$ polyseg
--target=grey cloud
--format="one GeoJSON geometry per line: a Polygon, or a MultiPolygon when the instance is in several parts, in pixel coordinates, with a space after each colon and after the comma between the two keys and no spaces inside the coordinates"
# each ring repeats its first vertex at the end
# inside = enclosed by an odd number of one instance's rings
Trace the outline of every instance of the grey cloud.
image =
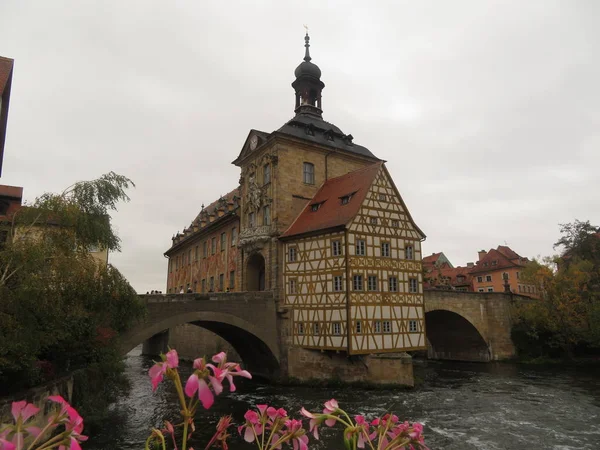
{"type": "Polygon", "coordinates": [[[165,288],[166,262],[162,255],[174,233],[190,223],[203,203],[208,203],[236,186],[239,172],[230,162],[236,157],[250,128],[272,131],[293,116],[292,72],[303,56],[303,23],[310,25],[313,59],[323,70],[325,117],[385,160],[418,225],[427,233],[425,252],[444,251],[456,265],[476,259],[476,250],[506,243],[525,256],[550,254],[558,233],[557,223],[578,218],[600,223],[598,168],[600,164],[600,92],[598,88],[600,36],[596,22],[600,9],[597,1],[377,2],[310,1],[298,3],[262,1],[222,5],[202,2],[127,1],[85,2],[71,1],[37,2],[11,0],[0,2],[0,54],[16,60],[2,184],[23,185],[28,198],[113,170],[131,177],[137,184],[129,202],[113,218],[123,240],[123,252],[109,257],[139,291],[165,288]]]}

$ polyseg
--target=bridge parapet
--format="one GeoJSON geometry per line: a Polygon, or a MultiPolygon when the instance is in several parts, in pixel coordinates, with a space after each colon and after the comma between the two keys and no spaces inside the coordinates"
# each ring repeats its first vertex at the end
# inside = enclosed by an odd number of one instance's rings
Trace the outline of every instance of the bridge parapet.
{"type": "Polygon", "coordinates": [[[273,291],[244,291],[242,292],[229,292],[207,293],[202,294],[198,293],[180,294],[142,294],[138,296],[146,305],[154,303],[180,303],[202,301],[262,301],[275,299],[273,291]]]}

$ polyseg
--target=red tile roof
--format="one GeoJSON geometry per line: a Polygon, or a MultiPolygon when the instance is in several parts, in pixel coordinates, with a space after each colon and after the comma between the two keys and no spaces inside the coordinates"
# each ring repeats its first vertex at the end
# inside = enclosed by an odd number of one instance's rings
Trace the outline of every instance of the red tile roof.
{"type": "Polygon", "coordinates": [[[492,249],[480,260],[476,264],[471,270],[471,273],[477,273],[515,267],[523,267],[528,262],[528,258],[523,258],[507,246],[498,246],[498,249],[492,249]]]}
{"type": "Polygon", "coordinates": [[[422,258],[422,263],[425,264],[434,265],[438,260],[442,254],[442,252],[438,252],[440,253],[433,253],[433,254],[422,258]]]}
{"type": "Polygon", "coordinates": [[[343,226],[352,220],[357,214],[370,187],[382,166],[384,162],[378,162],[342,176],[335,178],[326,181],[287,230],[282,234],[282,238],[343,226]],[[347,204],[342,205],[340,198],[352,194],[351,200],[347,204]],[[317,211],[312,211],[311,205],[321,204],[317,211]]]}

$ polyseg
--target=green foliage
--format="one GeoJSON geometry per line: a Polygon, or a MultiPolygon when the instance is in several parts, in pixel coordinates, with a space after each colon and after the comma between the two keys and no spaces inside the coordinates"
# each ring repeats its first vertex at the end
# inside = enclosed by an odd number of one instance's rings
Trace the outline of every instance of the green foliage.
{"type": "Polygon", "coordinates": [[[111,365],[118,348],[117,334],[125,330],[144,313],[144,308],[134,290],[116,268],[101,264],[87,252],[93,246],[117,250],[120,241],[111,227],[108,211],[116,209],[116,202],[129,199],[123,190],[133,184],[127,178],[111,173],[93,181],[77,183],[59,195],[45,194],[36,200],[33,206],[21,209],[10,224],[10,239],[0,251],[0,391],[17,391],[80,367],[111,365]]]}
{"type": "Polygon", "coordinates": [[[600,290],[598,286],[600,279],[600,267],[595,249],[600,241],[595,235],[597,229],[586,222],[574,221],[576,223],[561,225],[563,235],[557,244],[565,247],[566,251],[562,257],[546,258],[541,262],[535,260],[523,271],[521,276],[524,281],[535,285],[541,295],[540,299],[517,307],[515,324],[512,333],[513,339],[520,355],[528,357],[570,357],[581,351],[600,347],[600,290]]]}

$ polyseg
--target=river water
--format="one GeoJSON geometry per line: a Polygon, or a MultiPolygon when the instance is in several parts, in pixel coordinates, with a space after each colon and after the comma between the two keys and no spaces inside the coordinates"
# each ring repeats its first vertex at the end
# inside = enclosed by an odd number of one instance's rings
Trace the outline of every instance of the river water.
{"type": "MultiPolygon", "coordinates": [[[[563,369],[559,367],[535,367],[504,363],[492,364],[427,361],[415,361],[415,374],[423,381],[415,390],[368,390],[356,389],[270,386],[249,381],[238,383],[238,392],[221,394],[209,411],[202,410],[195,420],[199,429],[192,444],[196,450],[203,448],[220,416],[232,413],[235,423],[242,423],[245,410],[257,404],[267,404],[284,408],[294,417],[302,405],[311,411],[320,410],[325,399],[336,398],[342,407],[353,414],[380,415],[391,409],[402,419],[424,423],[426,442],[431,449],[489,450],[502,449],[600,449],[600,369],[563,369]]],[[[127,374],[132,384],[130,394],[112,407],[109,417],[98,430],[93,430],[84,450],[143,449],[150,426],[160,426],[163,418],[176,419],[178,412],[174,390],[163,385],[153,394],[147,372],[153,363],[151,359],[140,355],[138,349],[127,356],[127,374]]],[[[310,449],[339,450],[343,448],[337,431],[323,427],[320,441],[311,440],[310,449]]],[[[233,427],[230,450],[254,449],[240,439],[233,427]]]]}

